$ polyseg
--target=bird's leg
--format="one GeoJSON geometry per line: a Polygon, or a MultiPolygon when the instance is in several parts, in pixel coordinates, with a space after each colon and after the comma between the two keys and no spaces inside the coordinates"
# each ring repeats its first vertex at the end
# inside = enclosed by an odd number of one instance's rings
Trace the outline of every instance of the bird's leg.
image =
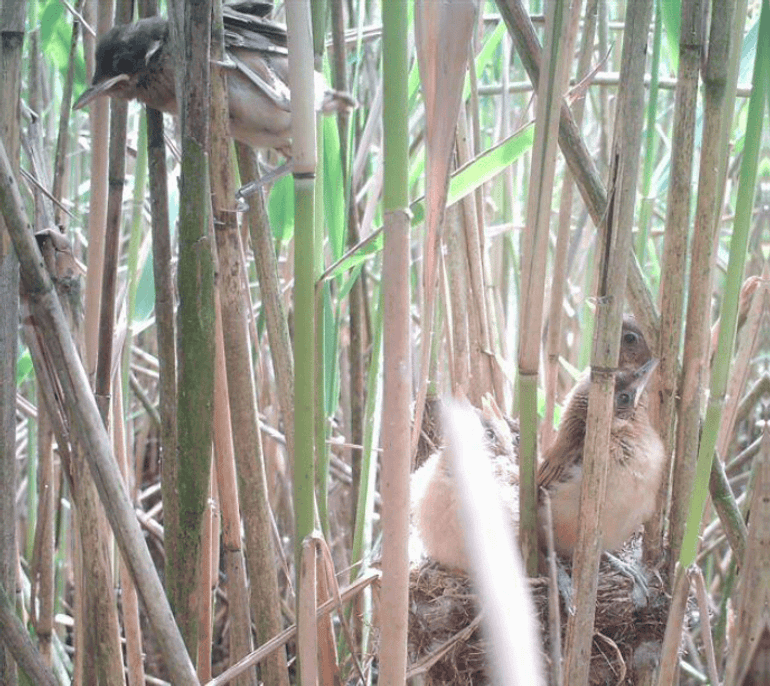
{"type": "Polygon", "coordinates": [[[633,583],[631,597],[634,605],[637,609],[643,607],[647,604],[649,597],[649,584],[643,567],[631,561],[625,561],[608,552],[604,553],[610,563],[617,571],[631,579],[633,583]]]}
{"type": "Polygon", "coordinates": [[[266,184],[274,182],[293,171],[293,162],[290,160],[261,176],[258,180],[250,182],[240,188],[236,193],[236,199],[246,207],[238,209],[244,211],[249,208],[244,199],[255,193],[266,184]]]}

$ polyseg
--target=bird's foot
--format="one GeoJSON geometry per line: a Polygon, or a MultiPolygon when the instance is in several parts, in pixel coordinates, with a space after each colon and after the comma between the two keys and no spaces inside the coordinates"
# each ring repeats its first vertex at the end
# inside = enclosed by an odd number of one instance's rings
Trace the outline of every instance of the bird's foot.
{"type": "Polygon", "coordinates": [[[605,556],[613,567],[619,572],[630,578],[633,583],[631,597],[635,607],[638,609],[645,606],[649,599],[649,585],[647,576],[643,567],[633,561],[625,561],[606,551],[605,556]]]}
{"type": "Polygon", "coordinates": [[[290,160],[274,169],[264,174],[257,180],[249,183],[241,187],[236,193],[236,198],[239,204],[238,211],[244,211],[248,210],[248,203],[244,200],[255,193],[265,185],[272,183],[289,174],[293,171],[293,164],[290,160]]]}

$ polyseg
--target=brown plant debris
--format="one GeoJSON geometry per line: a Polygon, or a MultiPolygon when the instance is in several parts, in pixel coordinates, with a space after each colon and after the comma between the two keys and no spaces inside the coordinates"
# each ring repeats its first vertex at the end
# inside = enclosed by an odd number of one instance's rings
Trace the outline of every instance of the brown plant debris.
{"type": "MultiPolygon", "coordinates": [[[[485,641],[479,628],[467,630],[480,617],[471,580],[462,572],[445,568],[424,558],[412,566],[410,578],[409,633],[410,675],[422,674],[424,686],[486,685],[490,682],[485,672],[486,656],[485,641]]],[[[633,581],[604,558],[600,567],[590,684],[594,685],[635,685],[638,665],[650,661],[650,651],[655,652],[663,637],[670,598],[664,589],[659,574],[644,569],[649,584],[646,602],[638,606],[632,597],[633,581]]],[[[547,622],[547,583],[544,577],[530,580],[530,587],[542,628],[543,662],[548,667],[547,622]]],[[[640,568],[638,547],[630,543],[619,555],[624,561],[640,568]]],[[[566,609],[561,599],[562,634],[566,626],[566,609]]]]}

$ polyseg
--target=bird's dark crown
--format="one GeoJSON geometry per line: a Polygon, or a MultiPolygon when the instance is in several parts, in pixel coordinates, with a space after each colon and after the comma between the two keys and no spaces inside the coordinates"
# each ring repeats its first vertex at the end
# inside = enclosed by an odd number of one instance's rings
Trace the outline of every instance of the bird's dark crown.
{"type": "Polygon", "coordinates": [[[95,85],[105,79],[123,74],[132,75],[147,67],[149,63],[168,39],[168,22],[159,16],[140,20],[132,24],[120,25],[115,26],[102,37],[96,49],[95,70],[92,82],[95,85]]]}

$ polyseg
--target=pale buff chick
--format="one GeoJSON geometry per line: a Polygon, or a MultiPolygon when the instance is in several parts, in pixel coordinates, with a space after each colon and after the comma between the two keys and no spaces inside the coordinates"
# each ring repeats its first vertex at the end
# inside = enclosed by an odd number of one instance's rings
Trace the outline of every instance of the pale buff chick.
{"type": "MultiPolygon", "coordinates": [[[[615,383],[614,410],[610,431],[610,444],[606,492],[601,523],[603,549],[610,551],[618,549],[654,513],[665,457],[662,441],[650,422],[646,386],[659,361],[653,358],[637,369],[618,371],[615,383]]],[[[578,519],[583,473],[583,452],[591,380],[587,376],[573,389],[562,417],[556,439],[546,453],[537,475],[538,486],[550,493],[555,547],[560,555],[571,557],[578,539],[578,519]]],[[[539,515],[542,535],[545,520],[544,507],[541,503],[539,515]]]]}
{"type": "MultiPolygon", "coordinates": [[[[442,449],[435,453],[413,474],[411,482],[411,517],[418,540],[411,547],[411,556],[413,560],[422,552],[430,558],[448,567],[468,570],[468,562],[463,541],[462,523],[459,517],[459,498],[448,457],[442,449]]],[[[497,493],[514,528],[518,530],[518,466],[517,461],[518,431],[516,425],[505,418],[493,399],[488,397],[484,399],[484,409],[480,412],[484,435],[483,453],[491,460],[498,489],[497,493]]]]}

